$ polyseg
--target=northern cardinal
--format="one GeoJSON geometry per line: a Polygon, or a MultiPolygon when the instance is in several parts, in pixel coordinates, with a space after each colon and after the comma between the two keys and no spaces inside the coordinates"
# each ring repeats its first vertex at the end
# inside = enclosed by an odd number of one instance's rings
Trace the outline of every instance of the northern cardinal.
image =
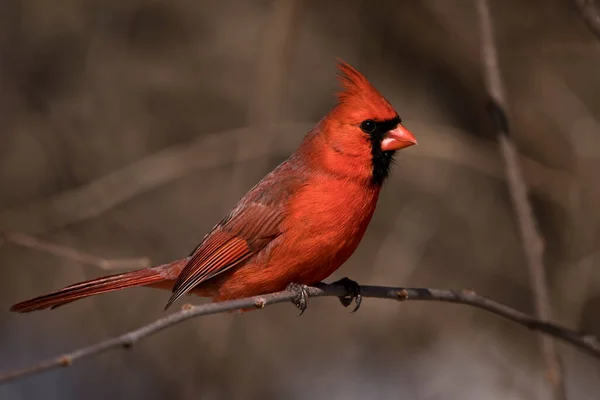
{"type": "MultiPolygon", "coordinates": [[[[401,119],[387,100],[354,68],[340,60],[338,64],[343,89],[338,95],[337,105],[308,133],[295,153],[266,176],[244,196],[231,212],[208,233],[190,256],[167,264],[104,277],[72,285],[46,295],[19,303],[11,307],[11,311],[24,312],[56,307],[86,297],[131,287],[142,286],[173,290],[165,309],[186,293],[209,297],[216,301],[248,297],[321,282],[341,266],[357,248],[373,215],[382,184],[388,175],[395,151],[417,144],[416,138],[401,124],[401,119]]],[[[303,310],[305,301],[296,305],[303,310]]]]}

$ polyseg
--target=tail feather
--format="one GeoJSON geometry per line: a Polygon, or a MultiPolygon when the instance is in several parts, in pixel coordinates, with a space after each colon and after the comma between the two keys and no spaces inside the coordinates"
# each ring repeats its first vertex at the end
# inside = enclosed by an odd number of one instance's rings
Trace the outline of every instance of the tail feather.
{"type": "Polygon", "coordinates": [[[118,274],[103,277],[71,285],[64,288],[45,295],[41,296],[13,305],[10,310],[14,312],[24,313],[49,308],[53,309],[79,299],[95,295],[114,291],[131,287],[151,285],[167,280],[162,270],[158,268],[154,267],[118,274]]]}

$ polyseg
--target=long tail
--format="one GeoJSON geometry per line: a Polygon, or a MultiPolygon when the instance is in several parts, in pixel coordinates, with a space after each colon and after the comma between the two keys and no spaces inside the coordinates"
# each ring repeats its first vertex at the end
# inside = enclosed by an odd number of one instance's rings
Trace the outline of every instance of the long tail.
{"type": "Polygon", "coordinates": [[[137,270],[129,272],[107,276],[71,285],[51,293],[18,303],[12,306],[10,310],[14,312],[25,313],[50,308],[52,309],[82,298],[132,287],[143,286],[149,286],[170,289],[175,278],[183,267],[187,259],[182,259],[169,264],[137,270]]]}

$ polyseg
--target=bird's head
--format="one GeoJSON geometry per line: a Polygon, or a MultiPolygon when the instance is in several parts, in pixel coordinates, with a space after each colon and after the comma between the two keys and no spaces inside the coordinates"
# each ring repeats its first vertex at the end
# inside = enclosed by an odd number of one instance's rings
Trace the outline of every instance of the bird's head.
{"type": "Polygon", "coordinates": [[[365,77],[350,65],[340,60],[338,66],[340,71],[339,75],[343,90],[338,95],[338,105],[321,121],[321,132],[325,139],[329,153],[327,157],[331,168],[339,169],[346,168],[351,173],[360,178],[368,178],[373,184],[381,184],[388,175],[395,151],[417,144],[416,137],[402,125],[400,117],[391,105],[368,81],[365,77]]]}

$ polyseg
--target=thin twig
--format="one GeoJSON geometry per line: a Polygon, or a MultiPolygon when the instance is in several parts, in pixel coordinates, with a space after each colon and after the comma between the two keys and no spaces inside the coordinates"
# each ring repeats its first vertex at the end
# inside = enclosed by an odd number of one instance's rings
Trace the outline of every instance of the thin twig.
{"type": "MultiPolygon", "coordinates": [[[[544,242],[536,222],[528,196],[528,188],[523,175],[517,150],[509,135],[507,112],[508,109],[498,60],[493,28],[493,23],[488,0],[476,0],[481,40],[481,54],[485,77],[486,86],[490,100],[488,111],[498,135],[501,153],[504,160],[508,186],[513,206],[515,210],[528,267],[535,305],[536,315],[543,320],[552,320],[552,309],[547,285],[546,272],[544,262],[544,242]]],[[[542,351],[554,399],[562,399],[566,398],[562,367],[555,342],[546,336],[541,337],[542,351]]]]}
{"type": "Polygon", "coordinates": [[[570,168],[573,172],[571,183],[567,189],[570,201],[563,209],[566,214],[567,226],[561,228],[561,236],[565,238],[566,253],[570,255],[569,260],[563,263],[557,268],[558,274],[553,280],[555,297],[560,299],[560,320],[578,327],[588,301],[594,294],[595,273],[600,259],[600,249],[598,249],[596,232],[597,220],[590,217],[589,205],[597,203],[597,198],[593,193],[593,185],[589,182],[590,161],[600,158],[600,122],[585,103],[561,77],[545,71],[536,79],[540,88],[541,104],[544,108],[545,113],[565,135],[569,149],[575,161],[570,168]]]}
{"type": "Polygon", "coordinates": [[[257,126],[271,125],[276,122],[280,115],[290,61],[294,40],[297,15],[301,6],[301,0],[282,0],[271,3],[272,9],[268,16],[264,28],[260,57],[258,57],[258,73],[257,86],[250,108],[248,117],[251,124],[257,126]]]}
{"type": "MultiPolygon", "coordinates": [[[[255,144],[260,142],[256,127],[248,126],[205,135],[185,144],[172,146],[84,185],[32,203],[10,209],[0,210],[0,230],[21,232],[35,235],[93,218],[129,200],[202,168],[215,168],[232,162],[223,152],[232,143],[240,143],[236,160],[241,162],[266,156],[266,148],[255,144]]],[[[428,158],[441,160],[466,167],[496,179],[505,179],[500,166],[488,146],[451,127],[412,121],[411,128],[419,133],[428,144],[402,156],[408,158],[428,158]],[[443,135],[434,134],[441,131],[447,133],[443,135]]],[[[565,172],[550,169],[530,159],[522,157],[523,166],[535,192],[562,207],[569,203],[565,193],[568,181],[565,172]]],[[[261,128],[260,136],[266,134],[265,130],[286,131],[287,135],[279,135],[273,152],[281,155],[290,153],[297,145],[297,138],[312,127],[313,123],[287,123],[261,128]]],[[[406,179],[415,177],[413,184],[424,185],[418,175],[409,175],[406,179]]]]}
{"type": "Polygon", "coordinates": [[[573,2],[581,15],[581,16],[588,27],[596,37],[600,40],[600,11],[599,7],[595,4],[595,0],[573,0],[573,2]]]}
{"type": "MultiPolygon", "coordinates": [[[[18,207],[14,209],[0,211],[0,230],[24,232],[30,234],[37,234],[52,230],[95,217],[120,204],[136,196],[184,176],[198,168],[217,167],[232,162],[225,156],[223,143],[232,143],[236,142],[251,143],[257,140],[255,127],[243,127],[201,136],[190,142],[169,147],[80,187],[65,191],[49,198],[45,198],[28,205],[18,207]]],[[[239,157],[240,161],[263,156],[260,149],[255,146],[251,152],[242,151],[239,157]]],[[[302,130],[306,129],[306,124],[287,125],[288,130],[296,129],[300,125],[302,130]]],[[[269,127],[268,129],[281,129],[281,127],[269,127]]]]}
{"type": "MultiPolygon", "coordinates": [[[[48,359],[26,368],[0,373],[0,384],[38,374],[61,367],[69,366],[78,360],[96,355],[115,348],[129,348],[140,340],[191,318],[243,309],[260,309],[273,304],[288,302],[296,298],[297,292],[283,291],[264,295],[235,300],[203,304],[198,306],[184,305],[181,310],[137,329],[116,337],[48,359]]],[[[363,297],[409,301],[420,300],[463,304],[485,310],[531,329],[562,340],[575,346],[600,360],[600,343],[596,337],[577,332],[550,322],[545,322],[493,300],[478,295],[472,291],[459,291],[440,289],[390,287],[377,286],[360,286],[360,292],[363,297]]],[[[341,283],[325,284],[321,283],[307,289],[309,297],[336,297],[348,295],[347,289],[341,283]]]]}
{"type": "Polygon", "coordinates": [[[132,269],[149,267],[152,261],[146,257],[107,259],[86,253],[76,249],[62,245],[45,241],[30,235],[19,233],[4,233],[0,232],[0,240],[42,252],[45,252],[63,258],[94,266],[105,270],[124,269],[132,269]]]}
{"type": "MultiPolygon", "coordinates": [[[[301,0],[280,0],[271,3],[271,9],[267,16],[263,28],[259,55],[257,59],[257,81],[253,96],[249,97],[249,109],[247,118],[250,125],[255,127],[257,131],[263,132],[262,137],[253,144],[259,146],[266,156],[254,163],[254,167],[258,171],[267,171],[272,157],[277,153],[272,151],[281,133],[274,130],[262,129],[274,124],[279,120],[284,99],[285,87],[293,46],[294,33],[296,26],[296,17],[301,5],[301,0]]],[[[239,151],[247,151],[247,145],[236,140],[233,154],[235,165],[229,183],[229,191],[233,200],[237,200],[239,188],[247,186],[244,182],[249,172],[247,166],[239,162],[239,151]]]]}

